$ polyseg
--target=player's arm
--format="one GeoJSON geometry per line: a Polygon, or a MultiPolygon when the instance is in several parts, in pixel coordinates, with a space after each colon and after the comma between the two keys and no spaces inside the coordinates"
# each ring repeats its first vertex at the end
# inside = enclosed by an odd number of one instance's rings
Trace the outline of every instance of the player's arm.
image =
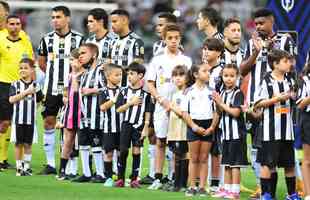
{"type": "Polygon", "coordinates": [[[43,37],[40,42],[40,44],[38,48],[38,63],[40,68],[44,73],[46,72],[47,60],[48,53],[47,50],[47,46],[45,41],[43,37]]]}
{"type": "Polygon", "coordinates": [[[240,65],[240,71],[242,76],[246,76],[250,71],[253,65],[255,64],[256,60],[257,57],[262,47],[262,46],[259,40],[253,39],[253,45],[254,47],[252,51],[252,54],[250,54],[250,46],[248,42],[246,50],[244,57],[244,58],[240,65]]]}
{"type": "Polygon", "coordinates": [[[149,132],[149,128],[150,120],[151,116],[150,118],[151,115],[150,112],[145,112],[144,121],[144,127],[143,127],[140,140],[143,139],[148,136],[149,132]]]}

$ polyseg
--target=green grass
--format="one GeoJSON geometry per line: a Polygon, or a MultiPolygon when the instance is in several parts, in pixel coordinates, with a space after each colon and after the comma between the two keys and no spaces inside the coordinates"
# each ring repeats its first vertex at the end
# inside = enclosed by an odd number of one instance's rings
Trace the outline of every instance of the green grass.
{"type": "MultiPolygon", "coordinates": [[[[4,172],[0,172],[0,200],[70,200],[100,200],[138,200],[142,199],[149,200],[171,200],[190,199],[184,196],[184,193],[171,193],[160,191],[150,191],[145,188],[139,189],[124,188],[120,189],[116,188],[104,188],[102,184],[93,184],[89,183],[85,184],[81,184],[68,182],[61,182],[56,180],[54,176],[42,176],[34,175],[31,177],[15,177],[15,170],[11,169],[4,172]]],[[[35,144],[33,147],[33,157],[32,166],[34,174],[40,171],[44,163],[45,165],[45,158],[42,146],[42,137],[40,136],[39,144],[35,144]]],[[[255,178],[250,167],[242,171],[242,184],[250,188],[255,188],[255,178]]],[[[277,195],[279,199],[284,199],[286,190],[285,183],[283,177],[283,171],[281,170],[280,172],[277,195]]],[[[143,169],[142,173],[144,176],[147,172],[148,163],[147,154],[147,142],[145,142],[143,165],[143,169]]],[[[9,154],[9,160],[11,164],[15,164],[13,145],[10,145],[9,154]]],[[[241,193],[241,199],[248,199],[248,193],[241,193]]],[[[127,172],[131,170],[131,160],[129,157],[128,168],[127,172]]],[[[40,127],[42,123],[40,118],[39,123],[41,136],[42,136],[42,127],[40,127]]],[[[201,197],[194,197],[194,199],[202,199],[201,197]]],[[[204,199],[213,199],[210,197],[205,197],[204,199]]],[[[56,157],[59,158],[59,152],[56,157]]]]}

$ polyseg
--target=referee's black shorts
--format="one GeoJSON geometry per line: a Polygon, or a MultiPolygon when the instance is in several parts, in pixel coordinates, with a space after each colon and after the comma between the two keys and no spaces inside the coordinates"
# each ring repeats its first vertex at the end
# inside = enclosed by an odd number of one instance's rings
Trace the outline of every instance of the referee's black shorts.
{"type": "Polygon", "coordinates": [[[61,108],[62,108],[63,104],[63,95],[56,95],[46,94],[45,99],[43,103],[43,109],[41,115],[42,113],[43,118],[47,117],[48,116],[57,116],[58,113],[61,108]]]}
{"type": "Polygon", "coordinates": [[[13,105],[9,103],[9,96],[11,84],[9,83],[0,82],[0,121],[7,120],[11,120],[12,118],[13,109],[13,105]]]}
{"type": "Polygon", "coordinates": [[[258,150],[257,158],[257,162],[261,164],[261,166],[266,166],[270,168],[276,168],[274,167],[285,168],[290,168],[295,167],[295,162],[294,145],[293,141],[284,141],[278,140],[280,141],[262,141],[262,146],[258,150]]]}

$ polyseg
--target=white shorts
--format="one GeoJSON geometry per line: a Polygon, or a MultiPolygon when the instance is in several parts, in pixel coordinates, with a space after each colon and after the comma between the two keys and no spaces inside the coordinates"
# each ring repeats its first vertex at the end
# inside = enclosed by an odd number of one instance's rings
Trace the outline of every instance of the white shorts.
{"type": "Polygon", "coordinates": [[[160,112],[154,113],[154,126],[155,134],[157,138],[167,138],[169,118],[168,117],[167,112],[163,111],[164,112],[160,112]]]}

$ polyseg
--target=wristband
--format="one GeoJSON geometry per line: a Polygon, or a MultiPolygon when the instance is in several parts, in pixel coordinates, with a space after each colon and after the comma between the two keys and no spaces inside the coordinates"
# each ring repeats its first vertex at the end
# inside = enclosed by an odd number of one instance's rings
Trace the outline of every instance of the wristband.
{"type": "Polygon", "coordinates": [[[194,133],[195,131],[195,134],[198,130],[199,129],[195,126],[191,128],[194,133]]]}

